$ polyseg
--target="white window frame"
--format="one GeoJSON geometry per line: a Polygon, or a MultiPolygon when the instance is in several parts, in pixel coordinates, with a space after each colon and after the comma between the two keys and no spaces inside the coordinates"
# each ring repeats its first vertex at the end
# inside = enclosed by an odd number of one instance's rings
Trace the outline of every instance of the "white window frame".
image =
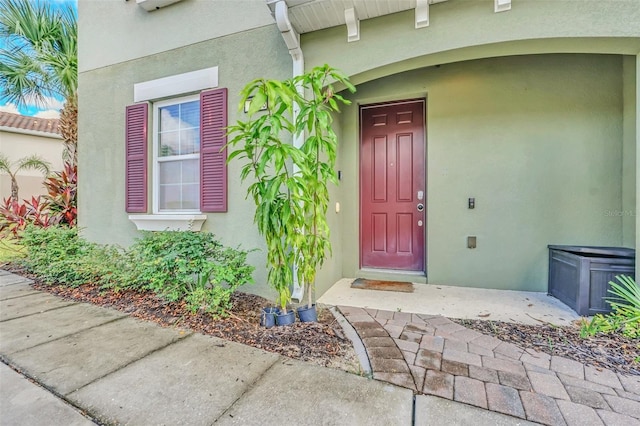
{"type": "MultiPolygon", "coordinates": [[[[188,210],[160,210],[159,202],[160,186],[160,176],[159,167],[161,160],[159,154],[159,142],[158,137],[160,120],[159,113],[160,108],[181,103],[196,101],[200,101],[200,94],[183,96],[155,102],[153,104],[152,135],[153,151],[153,163],[152,186],[153,184],[152,196],[153,200],[152,207],[154,215],[181,215],[198,214],[202,212],[198,209],[188,210]]],[[[182,159],[200,159],[201,152],[197,154],[192,154],[176,156],[182,159]]]]}

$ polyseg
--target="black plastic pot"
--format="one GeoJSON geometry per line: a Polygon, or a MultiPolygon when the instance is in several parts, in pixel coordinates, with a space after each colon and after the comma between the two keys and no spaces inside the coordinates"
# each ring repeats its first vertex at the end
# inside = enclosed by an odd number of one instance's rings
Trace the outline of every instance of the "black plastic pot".
{"type": "Polygon", "coordinates": [[[262,309],[260,322],[261,326],[268,328],[273,327],[276,323],[276,315],[280,313],[280,309],[276,307],[266,307],[262,309]]]}
{"type": "Polygon", "coordinates": [[[286,314],[282,313],[278,313],[276,316],[276,323],[278,326],[282,326],[289,325],[294,323],[296,318],[295,315],[295,311],[293,310],[288,310],[286,314]]]}
{"type": "Polygon", "coordinates": [[[317,322],[317,315],[316,306],[314,303],[311,308],[306,305],[297,308],[298,316],[301,322],[317,322]]]}

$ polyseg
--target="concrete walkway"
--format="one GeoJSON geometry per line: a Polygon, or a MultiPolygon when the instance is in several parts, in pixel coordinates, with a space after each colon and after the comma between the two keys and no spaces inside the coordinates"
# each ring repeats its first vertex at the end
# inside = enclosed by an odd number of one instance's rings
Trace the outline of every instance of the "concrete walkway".
{"type": "Polygon", "coordinates": [[[529,349],[524,350],[514,345],[466,328],[438,315],[426,315],[340,306],[340,310],[359,335],[366,349],[375,379],[393,383],[422,394],[431,395],[547,425],[574,425],[578,426],[597,425],[640,425],[640,376],[627,376],[604,369],[590,367],[562,357],[549,355],[529,349]]]}
{"type": "Polygon", "coordinates": [[[570,360],[520,348],[453,323],[445,317],[349,307],[338,308],[358,333],[358,344],[364,344],[375,380],[294,360],[237,343],[141,321],[114,310],[66,300],[31,288],[27,279],[0,270],[0,361],[0,425],[171,424],[201,425],[220,424],[262,424],[269,421],[281,424],[364,425],[507,425],[540,423],[550,425],[640,425],[640,378],[589,367],[570,360]]]}
{"type": "Polygon", "coordinates": [[[510,425],[527,423],[517,418],[430,395],[415,395],[411,389],[329,368],[323,368],[239,344],[174,328],[165,328],[129,317],[118,311],[62,299],[33,289],[24,278],[0,270],[0,361],[0,425],[82,425],[86,424],[175,425],[205,425],[218,424],[261,425],[267,423],[294,425],[439,425],[443,424],[510,425]]]}

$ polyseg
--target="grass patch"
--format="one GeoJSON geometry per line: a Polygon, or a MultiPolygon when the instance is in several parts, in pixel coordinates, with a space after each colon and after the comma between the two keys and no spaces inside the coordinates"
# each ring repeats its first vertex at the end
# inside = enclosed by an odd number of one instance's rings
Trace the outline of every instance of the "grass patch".
{"type": "Polygon", "coordinates": [[[0,266],[5,264],[19,259],[25,257],[25,252],[24,248],[17,239],[13,237],[3,236],[0,240],[0,266]]]}

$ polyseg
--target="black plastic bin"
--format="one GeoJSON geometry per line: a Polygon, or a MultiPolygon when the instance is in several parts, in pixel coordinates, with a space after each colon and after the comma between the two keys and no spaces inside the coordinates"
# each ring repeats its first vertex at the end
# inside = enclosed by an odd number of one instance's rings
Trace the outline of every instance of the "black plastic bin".
{"type": "Polygon", "coordinates": [[[549,245],[549,270],[548,293],[562,301],[582,316],[589,316],[599,313],[607,313],[611,311],[610,305],[606,302],[605,297],[611,297],[609,281],[617,282],[616,275],[622,275],[635,276],[635,250],[631,248],[578,246],[549,245]]]}

